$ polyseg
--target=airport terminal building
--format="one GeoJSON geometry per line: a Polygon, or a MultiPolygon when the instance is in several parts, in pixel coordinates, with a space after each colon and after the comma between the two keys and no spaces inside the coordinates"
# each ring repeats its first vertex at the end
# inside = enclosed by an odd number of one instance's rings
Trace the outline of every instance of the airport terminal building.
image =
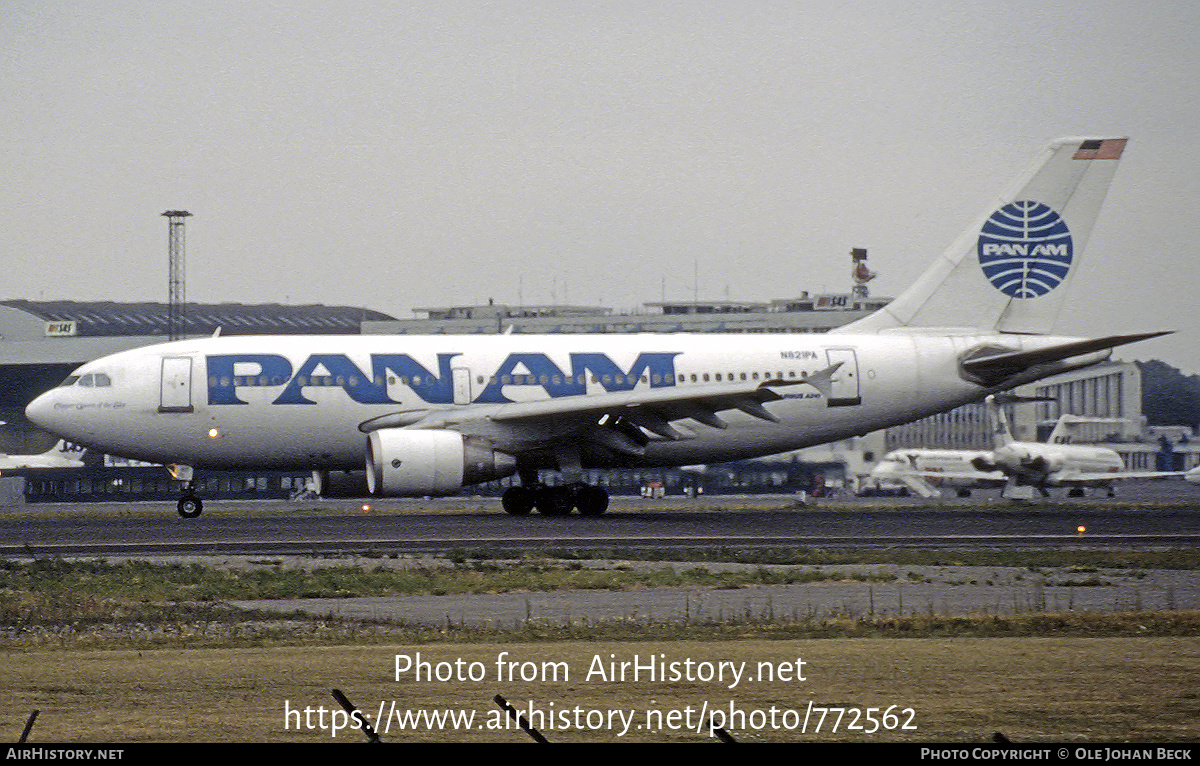
{"type": "Polygon", "coordinates": [[[412,309],[418,316],[411,319],[363,322],[362,332],[369,334],[587,333],[635,333],[706,332],[729,333],[824,333],[870,314],[886,305],[891,299],[839,294],[810,295],[803,292],[799,297],[762,302],[718,301],[647,302],[638,312],[618,313],[609,308],[596,306],[552,305],[519,306],[494,304],[422,308],[412,309]]]}

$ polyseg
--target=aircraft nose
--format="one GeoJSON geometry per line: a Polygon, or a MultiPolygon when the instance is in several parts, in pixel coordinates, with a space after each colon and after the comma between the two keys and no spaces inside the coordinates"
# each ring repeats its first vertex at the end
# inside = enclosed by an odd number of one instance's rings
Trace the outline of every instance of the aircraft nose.
{"type": "Polygon", "coordinates": [[[55,400],[54,391],[41,394],[26,406],[25,413],[27,419],[43,430],[55,433],[58,419],[55,415],[55,400]]]}

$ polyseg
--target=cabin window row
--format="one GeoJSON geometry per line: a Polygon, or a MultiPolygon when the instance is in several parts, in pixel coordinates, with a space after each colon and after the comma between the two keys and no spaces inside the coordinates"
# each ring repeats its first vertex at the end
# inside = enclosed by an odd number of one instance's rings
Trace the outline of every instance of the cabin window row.
{"type": "MultiPolygon", "coordinates": [[[[259,376],[235,376],[231,378],[227,376],[218,378],[214,376],[209,378],[209,385],[227,387],[231,385],[242,387],[249,386],[279,386],[294,380],[292,378],[259,376]]],[[[356,387],[368,383],[367,379],[356,376],[302,376],[294,378],[295,385],[307,387],[319,386],[340,387],[356,387]]],[[[403,376],[399,378],[389,375],[385,382],[384,376],[377,376],[372,383],[377,386],[394,385],[398,382],[404,385],[427,385],[437,380],[432,376],[403,376]]]]}
{"type": "MultiPolygon", "coordinates": [[[[677,374],[677,383],[726,382],[790,379],[807,376],[808,372],[786,371],[703,373],[677,374]]],[[[490,376],[487,380],[488,385],[540,385],[585,384],[588,376],[534,375],[518,375],[490,376]]],[[[259,376],[218,377],[209,377],[209,386],[280,386],[289,382],[291,378],[259,376]]],[[[295,378],[295,385],[309,387],[356,387],[368,382],[355,376],[299,376],[295,378]]],[[[589,376],[592,384],[623,385],[649,382],[658,386],[668,379],[666,375],[617,375],[589,376]]],[[[430,384],[437,380],[434,376],[388,376],[385,382],[384,376],[377,376],[372,383],[377,386],[401,384],[417,386],[430,384]]],[[[97,374],[95,382],[79,380],[80,385],[111,386],[108,376],[97,374]]],[[[77,381],[69,377],[62,385],[72,385],[77,381]]],[[[477,376],[476,382],[482,385],[485,381],[483,376],[477,376]]]]}

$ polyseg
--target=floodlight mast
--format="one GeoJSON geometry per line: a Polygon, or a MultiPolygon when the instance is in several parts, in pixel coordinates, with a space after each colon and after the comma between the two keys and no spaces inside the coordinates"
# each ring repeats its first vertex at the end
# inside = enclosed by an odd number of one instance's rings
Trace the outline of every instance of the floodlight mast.
{"type": "Polygon", "coordinates": [[[184,210],[171,210],[161,214],[168,218],[169,236],[168,240],[169,292],[169,306],[168,331],[170,340],[177,340],[182,338],[185,332],[186,313],[185,276],[185,218],[193,215],[184,210]]]}

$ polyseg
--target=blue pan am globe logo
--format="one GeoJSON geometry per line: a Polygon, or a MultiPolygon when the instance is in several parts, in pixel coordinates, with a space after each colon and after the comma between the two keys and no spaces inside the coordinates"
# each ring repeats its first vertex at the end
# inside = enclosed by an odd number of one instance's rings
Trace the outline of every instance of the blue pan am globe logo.
{"type": "Polygon", "coordinates": [[[1015,201],[996,210],[983,225],[978,241],[978,256],[983,273],[996,289],[1009,296],[1020,299],[1036,298],[1046,294],[1063,282],[1069,272],[1073,256],[1073,245],[1069,229],[1059,214],[1045,204],[1034,201],[1015,201]]]}

